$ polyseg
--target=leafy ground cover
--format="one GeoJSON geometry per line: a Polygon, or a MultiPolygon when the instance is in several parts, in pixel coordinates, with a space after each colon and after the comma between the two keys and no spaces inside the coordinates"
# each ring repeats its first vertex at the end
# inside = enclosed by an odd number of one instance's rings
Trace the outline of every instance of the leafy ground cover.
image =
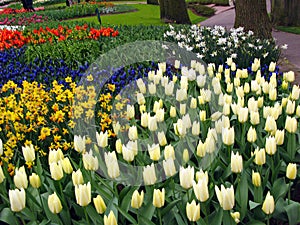
{"type": "Polygon", "coordinates": [[[276,27],[277,29],[282,31],[296,34],[300,34],[300,27],[287,27],[280,26],[276,27]]]}

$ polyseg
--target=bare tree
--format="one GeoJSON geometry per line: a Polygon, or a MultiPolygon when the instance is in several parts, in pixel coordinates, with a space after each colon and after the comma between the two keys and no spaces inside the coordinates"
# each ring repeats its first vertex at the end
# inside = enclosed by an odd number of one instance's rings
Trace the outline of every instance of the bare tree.
{"type": "Polygon", "coordinates": [[[166,22],[170,22],[180,24],[191,24],[190,18],[189,18],[187,9],[186,5],[185,0],[161,0],[159,1],[160,5],[160,16],[162,20],[166,22]]]}
{"type": "Polygon", "coordinates": [[[236,13],[235,22],[235,27],[240,27],[240,26],[245,28],[245,30],[249,30],[253,31],[256,36],[262,38],[266,38],[268,39],[272,37],[272,26],[271,22],[267,13],[266,4],[266,0],[235,0],[235,9],[236,13]]]}

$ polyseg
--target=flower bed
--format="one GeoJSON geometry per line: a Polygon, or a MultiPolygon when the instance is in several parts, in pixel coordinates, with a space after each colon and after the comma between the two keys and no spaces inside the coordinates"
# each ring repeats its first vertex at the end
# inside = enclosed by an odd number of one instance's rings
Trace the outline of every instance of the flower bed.
{"type": "Polygon", "coordinates": [[[15,18],[13,18],[9,19],[8,17],[4,18],[1,22],[0,20],[0,25],[11,25],[26,26],[33,23],[35,24],[38,23],[42,23],[47,21],[48,19],[47,17],[39,16],[35,14],[30,17],[15,18]]]}
{"type": "MultiPolygon", "coordinates": [[[[26,13],[29,11],[25,9],[19,9],[9,8],[5,8],[1,10],[0,9],[0,14],[4,15],[11,14],[15,14],[26,13]]],[[[34,9],[36,10],[34,11],[42,11],[46,8],[42,7],[38,7],[34,9]]]]}

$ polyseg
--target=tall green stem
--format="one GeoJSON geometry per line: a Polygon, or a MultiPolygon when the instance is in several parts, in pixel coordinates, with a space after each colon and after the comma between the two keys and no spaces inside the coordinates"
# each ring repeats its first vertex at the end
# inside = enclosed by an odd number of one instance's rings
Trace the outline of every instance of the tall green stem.
{"type": "Polygon", "coordinates": [[[162,225],[162,220],[161,213],[161,209],[159,208],[157,208],[157,211],[159,220],[159,224],[162,225]]]}
{"type": "Polygon", "coordinates": [[[84,207],[84,212],[87,224],[90,225],[90,224],[87,212],[86,207],[84,207]]]}
{"type": "Polygon", "coordinates": [[[291,180],[289,181],[288,194],[288,204],[290,204],[291,194],[291,180]]]}

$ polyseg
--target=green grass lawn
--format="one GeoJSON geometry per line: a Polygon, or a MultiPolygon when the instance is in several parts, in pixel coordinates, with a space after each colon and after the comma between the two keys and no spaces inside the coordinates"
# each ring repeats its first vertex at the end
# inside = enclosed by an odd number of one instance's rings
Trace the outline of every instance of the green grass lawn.
{"type": "MultiPolygon", "coordinates": [[[[109,15],[102,15],[101,17],[103,26],[104,25],[137,25],[141,24],[146,25],[161,25],[163,24],[160,19],[160,13],[159,6],[154,5],[136,4],[131,5],[136,8],[138,11],[134,12],[125,13],[109,15]]],[[[192,23],[195,24],[205,20],[207,18],[203,17],[200,17],[196,15],[189,10],[189,15],[192,23]]],[[[77,21],[97,22],[97,20],[96,16],[92,16],[94,17],[79,18],[74,20],[77,21]]]]}
{"type": "Polygon", "coordinates": [[[300,34],[300,27],[289,27],[283,26],[279,26],[275,28],[277,28],[277,29],[282,31],[296,34],[300,34]]]}

